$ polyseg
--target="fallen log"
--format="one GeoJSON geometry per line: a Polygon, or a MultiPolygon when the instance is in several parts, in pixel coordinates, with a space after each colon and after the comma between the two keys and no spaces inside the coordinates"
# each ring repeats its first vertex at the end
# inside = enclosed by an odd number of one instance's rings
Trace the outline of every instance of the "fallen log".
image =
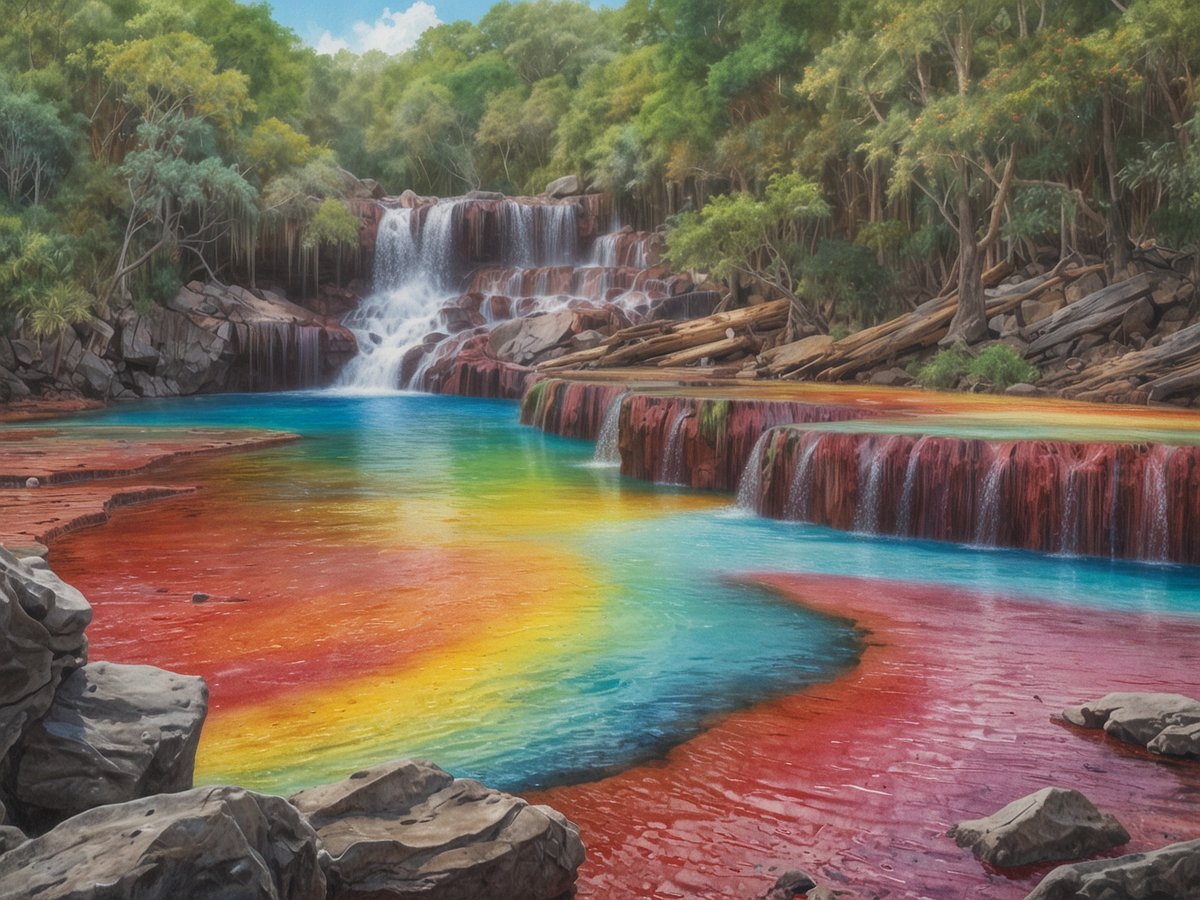
{"type": "Polygon", "coordinates": [[[1154,283],[1149,273],[1141,273],[1133,278],[1107,286],[1066,307],[1030,328],[1030,334],[1036,336],[1027,350],[1027,356],[1034,357],[1044,353],[1057,345],[1071,341],[1090,333],[1109,330],[1120,322],[1129,304],[1152,293],[1154,283]]]}
{"type": "Polygon", "coordinates": [[[743,335],[703,344],[668,355],[656,361],[657,367],[682,366],[687,365],[705,358],[719,359],[740,351],[756,351],[759,345],[757,341],[748,335],[743,335]]]}

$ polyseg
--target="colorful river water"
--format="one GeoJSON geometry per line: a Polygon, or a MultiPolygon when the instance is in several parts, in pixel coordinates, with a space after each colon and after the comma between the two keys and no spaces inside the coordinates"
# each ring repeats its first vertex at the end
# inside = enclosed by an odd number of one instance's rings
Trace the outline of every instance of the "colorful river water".
{"type": "Polygon", "coordinates": [[[73,420],[75,425],[248,426],[299,432],[302,441],[246,455],[186,462],[169,476],[201,488],[197,493],[117,513],[109,524],[56,542],[53,565],[93,601],[92,658],[155,664],[207,678],[212,702],[198,760],[198,783],[232,782],[284,794],[392,757],[427,756],[453,772],[554,803],[583,825],[590,852],[582,890],[595,896],[747,895],[770,885],[776,868],[806,865],[900,896],[968,896],[1021,895],[1030,882],[989,873],[942,836],[949,816],[988,813],[1060,771],[1095,782],[1093,792],[1135,816],[1135,845],[1200,835],[1197,767],[1175,770],[1048,724],[1055,706],[1120,688],[1200,691],[1200,572],[1196,568],[1087,560],[848,534],[802,524],[767,521],[734,509],[731,498],[638,484],[592,462],[593,446],[520,427],[515,404],[418,395],[297,394],[193,398],[114,409],[73,420]],[[1034,731],[1020,750],[1013,728],[1034,731]]]}

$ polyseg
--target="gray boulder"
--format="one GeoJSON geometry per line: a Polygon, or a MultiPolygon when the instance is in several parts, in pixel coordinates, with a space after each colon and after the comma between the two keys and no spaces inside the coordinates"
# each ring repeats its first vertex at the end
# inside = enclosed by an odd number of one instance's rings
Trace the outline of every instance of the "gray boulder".
{"type": "Polygon", "coordinates": [[[79,592],[63,582],[49,570],[44,561],[34,557],[21,560],[0,547],[0,720],[0,769],[7,754],[34,722],[47,712],[65,671],[85,665],[87,658],[87,645],[84,629],[91,619],[91,607],[79,592]]]}
{"type": "Polygon", "coordinates": [[[1056,860],[1075,859],[1091,856],[1128,842],[1130,836],[1113,816],[1100,813],[1088,799],[1073,789],[1045,788],[1009,804],[990,816],[957,824],[949,831],[960,847],[969,848],[977,858],[995,866],[1012,867],[1056,860]]]}
{"type": "Polygon", "coordinates": [[[121,356],[127,363],[141,367],[152,368],[158,364],[160,358],[159,353],[152,345],[149,324],[150,319],[136,319],[129,322],[122,328],[120,344],[121,356]]]}
{"type": "Polygon", "coordinates": [[[105,360],[99,357],[88,349],[82,353],[81,358],[75,370],[77,375],[82,379],[82,386],[91,396],[103,398],[108,397],[115,374],[113,367],[105,360]]]}
{"type": "Polygon", "coordinates": [[[489,346],[494,355],[500,359],[524,365],[536,360],[544,354],[571,339],[574,334],[575,316],[572,311],[562,311],[530,317],[508,320],[498,325],[489,335],[489,346]]]}
{"type": "Polygon", "coordinates": [[[1200,751],[1192,726],[1200,725],[1200,701],[1179,694],[1128,692],[1114,692],[1098,700],[1064,710],[1062,718],[1075,725],[1086,728],[1102,728],[1116,739],[1149,747],[1152,751],[1177,755],[1199,755],[1200,751]]]}
{"type": "Polygon", "coordinates": [[[69,898],[73,900],[157,900],[161,898],[221,898],[225,900],[324,900],[326,889],[315,833],[294,808],[281,798],[259,795],[234,787],[208,787],[175,794],[165,794],[89,810],[0,856],[0,897],[69,898]]]}
{"type": "Polygon", "coordinates": [[[156,794],[183,791],[192,787],[195,754],[207,708],[207,687],[200,677],[178,675],[155,667],[98,662],[76,670],[63,680],[45,717],[30,729],[20,744],[14,779],[14,796],[27,823],[41,830],[95,806],[127,801],[156,794]]]}
{"type": "Polygon", "coordinates": [[[567,175],[551,181],[547,186],[544,193],[553,198],[563,198],[585,193],[586,187],[582,179],[576,175],[567,175]]]}
{"type": "Polygon", "coordinates": [[[421,898],[425,900],[470,900],[481,897],[550,900],[570,891],[585,855],[578,829],[555,811],[485,787],[474,781],[456,779],[430,762],[401,760],[359,772],[338,783],[303,791],[291,800],[309,819],[331,857],[329,870],[330,898],[421,898]]]}
{"type": "Polygon", "coordinates": [[[1200,839],[1169,845],[1154,851],[1061,866],[1052,870],[1026,900],[1146,900],[1200,900],[1200,839]]]}

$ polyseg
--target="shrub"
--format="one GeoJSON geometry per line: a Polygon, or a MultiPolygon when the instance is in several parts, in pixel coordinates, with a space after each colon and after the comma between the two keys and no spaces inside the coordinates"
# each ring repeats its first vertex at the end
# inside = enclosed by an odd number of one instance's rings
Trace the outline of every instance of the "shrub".
{"type": "Polygon", "coordinates": [[[919,368],[916,378],[923,387],[945,389],[954,387],[962,376],[966,374],[972,361],[968,352],[962,345],[956,344],[939,352],[930,361],[919,368]]]}
{"type": "Polygon", "coordinates": [[[1038,368],[1024,359],[1010,346],[1003,344],[993,344],[982,351],[968,366],[967,376],[974,383],[990,383],[996,390],[1001,391],[1014,384],[1034,381],[1041,376],[1038,368]]]}

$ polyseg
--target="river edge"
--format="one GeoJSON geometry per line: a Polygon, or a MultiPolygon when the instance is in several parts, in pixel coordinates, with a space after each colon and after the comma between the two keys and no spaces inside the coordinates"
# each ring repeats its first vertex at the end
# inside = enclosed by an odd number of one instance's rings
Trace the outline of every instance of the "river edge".
{"type": "MultiPolygon", "coordinates": [[[[994,783],[981,792],[991,798],[980,808],[961,792],[947,796],[931,791],[905,798],[904,813],[924,812],[903,822],[914,834],[888,830],[872,780],[847,788],[835,802],[818,786],[799,786],[779,773],[795,766],[781,762],[751,783],[735,782],[739,809],[755,813],[744,822],[696,815],[669,832],[666,850],[649,851],[645,837],[662,831],[655,816],[665,812],[644,792],[651,781],[665,783],[683,760],[684,781],[697,788],[695,762],[745,739],[796,751],[777,730],[785,726],[801,735],[806,754],[826,736],[831,747],[810,768],[827,775],[846,759],[844,746],[885,747],[882,767],[860,766],[856,771],[872,776],[917,764],[911,754],[887,757],[890,726],[912,724],[881,712],[899,693],[910,704],[931,698],[948,710],[963,689],[981,686],[976,682],[945,684],[932,694],[897,691],[886,685],[889,676],[918,665],[927,671],[909,673],[912,686],[936,680],[952,648],[964,664],[980,665],[969,650],[1004,644],[992,618],[1021,608],[1017,601],[941,589],[938,605],[921,600],[927,587],[835,578],[764,575],[753,580],[815,610],[851,619],[874,636],[858,666],[834,683],[731,715],[669,754],[664,765],[638,766],[612,778],[533,795],[536,802],[548,802],[582,825],[592,854],[582,873],[581,895],[598,897],[659,882],[650,895],[666,897],[717,889],[724,894],[765,890],[780,869],[802,865],[850,888],[901,891],[918,888],[928,896],[966,896],[971,885],[988,885],[982,896],[1019,896],[1050,868],[1005,876],[986,870],[942,835],[955,818],[945,813],[962,808],[961,817],[979,816],[1028,791],[1014,778],[1011,796],[1002,796],[994,783]],[[759,789],[779,790],[780,783],[801,792],[792,817],[760,804],[759,789]],[[764,826],[776,831],[761,857],[744,832],[760,833],[764,826]],[[936,625],[939,641],[922,648],[918,631],[936,625]],[[867,858],[849,849],[873,844],[887,851],[867,858]],[[953,603],[966,597],[975,615],[971,623],[953,603]],[[581,798],[594,801],[595,822],[580,805],[581,798]],[[814,837],[812,844],[800,844],[791,835],[814,837]],[[857,827],[847,822],[868,806],[857,827]],[[621,821],[620,835],[612,831],[613,819],[621,821]]],[[[985,698],[995,715],[1018,715],[1018,726],[1038,735],[1032,763],[1055,761],[1071,735],[1080,770],[1094,775],[1119,771],[1119,777],[1082,788],[1104,809],[1117,812],[1135,838],[1127,850],[1144,849],[1192,836],[1180,827],[1180,799],[1157,783],[1169,772],[1187,810],[1188,796],[1200,796],[1200,767],[1164,762],[1055,725],[1042,734],[1057,708],[1121,687],[1146,689],[1151,679],[1183,686],[1200,665],[1193,647],[1200,646],[1200,632],[1192,621],[1088,613],[1101,624],[1091,629],[1072,621],[1066,644],[1043,643],[1027,650],[1020,665],[1026,674],[1039,658],[1074,661],[1028,683],[1038,694],[1022,713],[996,712],[1007,701],[1003,692],[985,698]],[[1121,645],[1113,639],[1135,625],[1159,648],[1149,660],[1128,646],[1112,668],[1097,667],[1091,647],[1121,645]],[[1159,652],[1173,661],[1168,677],[1148,668],[1160,662],[1159,652]],[[1137,812],[1141,801],[1152,804],[1153,816],[1137,812]]],[[[1050,611],[1028,613],[1028,628],[1050,630],[1063,623],[1050,611]]],[[[1012,774],[1028,756],[993,758],[992,776],[1012,774]]],[[[718,790],[729,801],[730,786],[708,785],[699,792],[718,790]]],[[[1009,683],[1002,679],[987,682],[993,693],[1009,683]]],[[[915,741],[913,734],[899,729],[901,743],[915,741]]],[[[922,751],[937,756],[937,741],[922,751]]],[[[1058,765],[1063,776],[1079,773],[1058,765]]],[[[980,712],[967,723],[978,728],[980,712]]]]}

